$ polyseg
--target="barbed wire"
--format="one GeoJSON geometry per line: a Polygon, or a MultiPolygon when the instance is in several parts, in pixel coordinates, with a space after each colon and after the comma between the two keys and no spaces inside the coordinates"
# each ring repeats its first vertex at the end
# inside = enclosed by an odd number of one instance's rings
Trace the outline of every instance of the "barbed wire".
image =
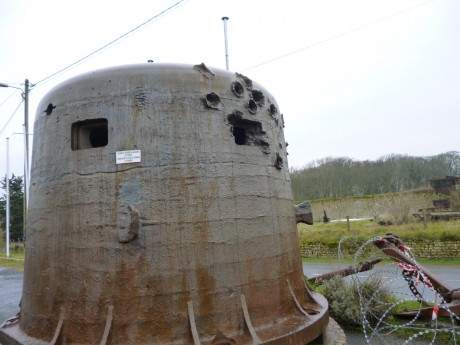
{"type": "MultiPolygon", "coordinates": [[[[389,336],[393,335],[402,341],[404,345],[415,344],[445,344],[448,337],[449,344],[457,344],[460,339],[460,317],[450,310],[443,296],[437,292],[427,276],[423,276],[423,268],[418,262],[410,248],[406,247],[405,254],[415,263],[415,267],[422,276],[422,282],[419,276],[403,276],[400,267],[392,262],[387,264],[382,268],[370,273],[367,278],[363,274],[356,273],[351,276],[351,282],[356,290],[359,297],[359,308],[361,315],[361,325],[366,344],[389,344],[394,345],[394,338],[388,340],[389,336]],[[422,318],[422,308],[433,305],[435,310],[440,304],[449,316],[441,321],[434,313],[430,322],[422,318]],[[394,315],[396,309],[407,304],[410,303],[413,307],[414,314],[404,321],[397,320],[394,315]],[[369,295],[369,282],[373,280],[378,280],[381,284],[369,295]],[[383,313],[378,315],[373,312],[373,306],[376,302],[383,309],[383,313]],[[388,290],[391,294],[392,301],[381,300],[381,295],[388,290]],[[411,283],[417,286],[416,293],[409,288],[411,283]]],[[[362,244],[351,236],[340,239],[338,250],[338,256],[342,259],[346,258],[347,254],[354,251],[353,260],[354,266],[358,267],[363,260],[370,261],[377,259],[388,259],[388,256],[373,244],[383,236],[377,236],[369,239],[362,244]]]]}

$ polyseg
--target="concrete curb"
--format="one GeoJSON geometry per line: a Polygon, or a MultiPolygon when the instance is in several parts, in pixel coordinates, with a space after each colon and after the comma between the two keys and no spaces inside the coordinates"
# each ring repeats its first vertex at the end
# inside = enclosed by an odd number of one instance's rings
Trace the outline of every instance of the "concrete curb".
{"type": "Polygon", "coordinates": [[[323,345],[348,345],[347,339],[345,334],[344,332],[336,321],[331,318],[329,318],[329,323],[324,333],[323,334],[323,345]]]}

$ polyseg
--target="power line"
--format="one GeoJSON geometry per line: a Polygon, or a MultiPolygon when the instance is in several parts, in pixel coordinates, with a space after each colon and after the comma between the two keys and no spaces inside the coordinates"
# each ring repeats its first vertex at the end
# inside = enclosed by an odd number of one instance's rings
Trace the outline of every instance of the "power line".
{"type": "Polygon", "coordinates": [[[11,120],[14,116],[24,101],[25,100],[21,100],[21,101],[16,108],[4,126],[0,132],[0,136],[2,134],[5,129],[8,125],[11,120]]]}
{"type": "Polygon", "coordinates": [[[38,83],[33,84],[31,88],[36,86],[58,75],[80,63],[88,59],[98,53],[128,36],[159,17],[166,13],[170,11],[186,0],[179,0],[174,4],[144,22],[115,39],[89,54],[80,59],[64,68],[44,78],[37,82],[38,83]]]}
{"type": "Polygon", "coordinates": [[[266,61],[252,66],[240,71],[243,72],[262,66],[295,54],[322,44],[338,38],[360,30],[399,15],[403,13],[408,12],[414,9],[425,5],[436,0],[430,0],[425,2],[424,2],[404,9],[387,16],[355,28],[338,34],[325,39],[303,47],[285,54],[266,61]]]}
{"type": "Polygon", "coordinates": [[[17,91],[18,91],[20,90],[16,89],[8,96],[7,96],[5,100],[1,103],[0,102],[0,106],[1,106],[7,102],[17,91]]]}

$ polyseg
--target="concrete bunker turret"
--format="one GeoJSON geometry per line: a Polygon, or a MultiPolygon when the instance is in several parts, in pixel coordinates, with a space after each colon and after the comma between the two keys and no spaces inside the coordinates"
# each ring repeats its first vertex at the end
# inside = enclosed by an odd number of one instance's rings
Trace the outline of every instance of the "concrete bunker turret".
{"type": "Polygon", "coordinates": [[[305,285],[300,258],[281,113],[273,96],[260,85],[241,75],[200,65],[146,64],[104,69],[73,78],[50,91],[40,103],[35,122],[23,295],[19,322],[0,329],[0,338],[7,344],[247,344],[305,344],[319,336],[328,323],[327,304],[323,297],[309,290],[305,285]]]}

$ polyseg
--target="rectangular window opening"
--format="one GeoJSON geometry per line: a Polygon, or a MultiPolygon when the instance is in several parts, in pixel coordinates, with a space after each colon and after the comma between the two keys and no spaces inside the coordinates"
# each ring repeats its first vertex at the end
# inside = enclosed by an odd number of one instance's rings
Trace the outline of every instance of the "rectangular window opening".
{"type": "Polygon", "coordinates": [[[71,133],[71,146],[72,150],[77,150],[101,147],[107,146],[108,142],[108,123],[107,119],[95,119],[93,120],[88,120],[76,122],[72,124],[71,133]]]}

